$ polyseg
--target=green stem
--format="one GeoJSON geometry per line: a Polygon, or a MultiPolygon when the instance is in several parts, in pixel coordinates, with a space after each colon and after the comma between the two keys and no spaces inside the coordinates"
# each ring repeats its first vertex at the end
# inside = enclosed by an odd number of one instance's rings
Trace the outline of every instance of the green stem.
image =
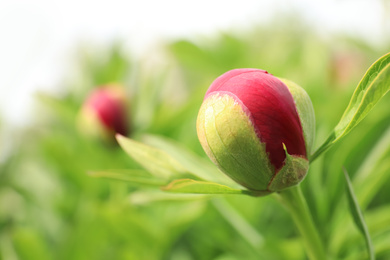
{"type": "Polygon", "coordinates": [[[320,147],[311,155],[309,159],[310,163],[312,163],[320,155],[330,148],[335,139],[334,134],[333,132],[320,147]]]}
{"type": "Polygon", "coordinates": [[[298,185],[292,188],[287,189],[279,193],[279,198],[289,211],[296,225],[302,236],[304,243],[306,247],[309,258],[313,260],[322,260],[326,259],[326,256],[323,245],[313,221],[312,217],[301,190],[300,185],[298,185]]]}

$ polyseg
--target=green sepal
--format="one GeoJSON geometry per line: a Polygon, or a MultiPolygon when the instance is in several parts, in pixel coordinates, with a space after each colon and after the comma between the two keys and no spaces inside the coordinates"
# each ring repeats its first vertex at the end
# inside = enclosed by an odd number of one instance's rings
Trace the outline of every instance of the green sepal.
{"type": "Polygon", "coordinates": [[[292,81],[281,78],[279,78],[288,88],[293,97],[296,107],[300,120],[303,132],[304,140],[305,138],[306,152],[308,156],[310,154],[314,144],[315,136],[315,114],[314,110],[313,105],[309,96],[305,90],[301,87],[292,81]]]}
{"type": "Polygon", "coordinates": [[[278,171],[273,179],[268,186],[268,190],[273,191],[280,191],[285,189],[296,185],[300,183],[305,177],[309,167],[309,161],[305,158],[298,156],[288,154],[285,144],[282,144],[286,154],[286,158],[284,162],[284,166],[278,171]]]}
{"type": "Polygon", "coordinates": [[[197,130],[198,136],[203,148],[209,157],[218,167],[223,172],[235,181],[248,189],[256,191],[265,191],[274,174],[274,169],[269,160],[264,144],[260,142],[249,116],[245,110],[244,105],[238,102],[234,97],[227,94],[214,94],[206,98],[201,107],[197,121],[197,130]]]}

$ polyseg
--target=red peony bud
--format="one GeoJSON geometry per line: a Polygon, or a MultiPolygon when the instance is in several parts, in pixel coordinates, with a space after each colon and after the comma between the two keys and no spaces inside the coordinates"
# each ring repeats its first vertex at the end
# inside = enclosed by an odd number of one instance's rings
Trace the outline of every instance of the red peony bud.
{"type": "Polygon", "coordinates": [[[254,69],[236,69],[222,75],[213,82],[207,92],[202,106],[198,116],[197,128],[199,138],[204,149],[209,156],[219,168],[233,179],[249,189],[261,191],[274,191],[283,189],[299,183],[305,177],[308,167],[308,156],[314,135],[314,112],[309,98],[304,90],[292,82],[283,81],[262,70],[254,69]]]}
{"type": "Polygon", "coordinates": [[[125,93],[121,87],[116,85],[110,85],[96,88],[88,97],[83,106],[80,119],[83,130],[85,132],[102,134],[111,138],[117,133],[124,135],[128,135],[128,123],[126,101],[125,93]]]}

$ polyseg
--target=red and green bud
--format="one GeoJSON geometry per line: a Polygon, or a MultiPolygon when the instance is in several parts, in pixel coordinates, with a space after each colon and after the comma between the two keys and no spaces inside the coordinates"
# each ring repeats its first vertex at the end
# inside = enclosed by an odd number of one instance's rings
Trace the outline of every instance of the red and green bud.
{"type": "Polygon", "coordinates": [[[292,82],[278,78],[262,70],[254,69],[236,69],[228,72],[217,78],[211,85],[206,94],[197,119],[197,133],[203,148],[212,161],[226,174],[243,186],[251,190],[268,192],[279,191],[297,184],[305,178],[309,165],[308,158],[314,139],[314,131],[315,123],[313,106],[307,93],[300,87],[292,82]]]}
{"type": "Polygon", "coordinates": [[[128,135],[129,129],[127,110],[127,103],[126,96],[122,87],[118,85],[108,85],[94,89],[90,94],[83,105],[79,119],[79,124],[83,132],[87,133],[94,136],[100,136],[111,139],[118,133],[125,136],[128,135]]]}

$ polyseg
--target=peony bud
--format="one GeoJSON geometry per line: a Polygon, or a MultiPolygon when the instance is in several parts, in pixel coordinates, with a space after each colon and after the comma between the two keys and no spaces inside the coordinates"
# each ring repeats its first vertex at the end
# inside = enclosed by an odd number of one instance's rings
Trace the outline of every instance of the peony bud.
{"type": "Polygon", "coordinates": [[[79,119],[80,126],[83,132],[96,136],[102,136],[109,138],[113,138],[116,133],[123,135],[128,135],[128,123],[125,93],[121,87],[116,85],[109,85],[95,89],[89,96],[83,105],[79,119]]]}
{"type": "Polygon", "coordinates": [[[286,80],[282,80],[262,70],[254,69],[234,69],[217,78],[208,89],[198,115],[197,124],[197,131],[202,147],[213,162],[226,174],[238,183],[247,188],[255,191],[270,192],[279,191],[297,184],[305,177],[309,166],[308,157],[314,138],[315,121],[313,107],[309,97],[303,89],[294,83],[286,80]]]}

